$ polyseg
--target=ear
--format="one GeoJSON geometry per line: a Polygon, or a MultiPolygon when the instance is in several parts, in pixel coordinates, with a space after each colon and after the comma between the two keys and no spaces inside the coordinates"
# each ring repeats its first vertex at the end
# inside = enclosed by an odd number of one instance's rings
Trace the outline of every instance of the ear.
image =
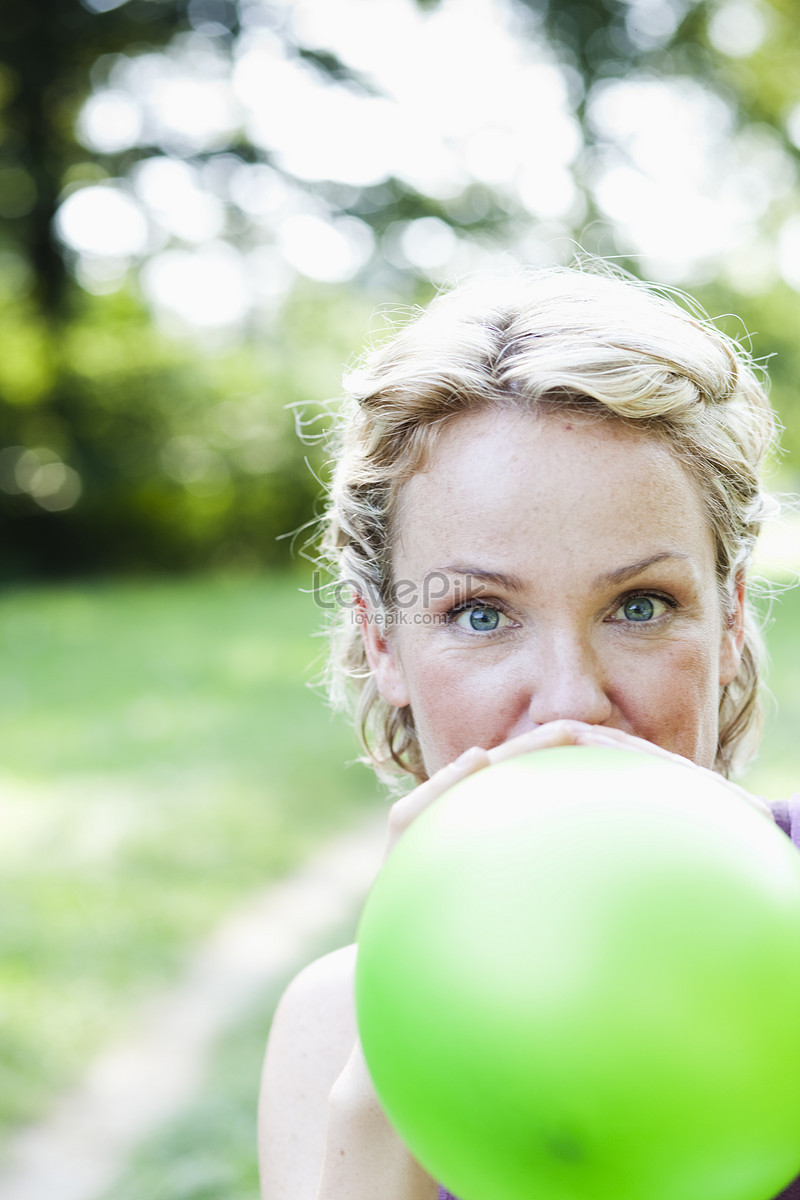
{"type": "Polygon", "coordinates": [[[382,698],[393,707],[400,708],[408,705],[410,700],[403,673],[392,637],[387,633],[385,623],[380,619],[384,612],[376,610],[367,600],[359,598],[357,602],[357,615],[364,644],[368,664],[382,698]]]}
{"type": "Polygon", "coordinates": [[[739,670],[745,635],[745,607],[746,585],[745,575],[743,571],[736,576],[732,607],[726,615],[726,625],[723,631],[720,652],[720,686],[724,687],[735,678],[739,670]]]}

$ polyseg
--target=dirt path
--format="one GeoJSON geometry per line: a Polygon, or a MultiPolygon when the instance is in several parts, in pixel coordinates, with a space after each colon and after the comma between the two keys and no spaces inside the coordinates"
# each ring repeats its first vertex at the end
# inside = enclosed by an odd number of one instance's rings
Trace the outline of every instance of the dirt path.
{"type": "Polygon", "coordinates": [[[339,929],[363,898],[380,861],[385,825],[383,813],[332,842],[291,877],[272,886],[226,920],[198,952],[181,979],[141,1014],[126,1041],[111,1047],[91,1064],[82,1082],[39,1123],[18,1133],[0,1164],[0,1200],[96,1200],[112,1185],[133,1149],[191,1100],[217,1037],[258,995],[305,963],[313,945],[339,929]]]}

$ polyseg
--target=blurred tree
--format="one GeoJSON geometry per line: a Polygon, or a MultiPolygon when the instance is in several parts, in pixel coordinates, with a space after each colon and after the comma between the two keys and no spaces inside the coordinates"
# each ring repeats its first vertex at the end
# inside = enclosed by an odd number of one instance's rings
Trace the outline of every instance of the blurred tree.
{"type": "MultiPolygon", "coordinates": [[[[66,198],[126,178],[142,160],[190,161],[193,167],[266,159],[234,128],[222,143],[176,146],[174,135],[144,128],[141,139],[104,153],[88,150],[76,134],[83,103],[120,63],[143,63],[184,35],[207,41],[228,64],[240,30],[238,5],[222,0],[40,0],[5,0],[0,28],[0,300],[0,509],[4,547],[0,577],[99,569],[176,568],[206,564],[217,557],[237,561],[285,561],[288,544],[275,540],[306,519],[317,487],[293,438],[294,419],[284,406],[336,390],[339,367],[363,333],[370,305],[330,285],[316,302],[302,286],[249,342],[222,345],[207,358],[155,329],[134,287],[114,296],[94,296],[75,284],[82,257],[57,232],[56,217],[66,198]],[[296,366],[313,343],[316,372],[312,381],[296,366]]],[[[337,201],[350,199],[375,222],[439,214],[440,205],[414,189],[392,183],[373,201],[354,188],[326,189],[337,201]]],[[[320,76],[369,91],[334,55],[298,46],[292,52],[320,76]]],[[[326,193],[324,183],[307,189],[326,193]]]]}
{"type": "Polygon", "coordinates": [[[538,262],[569,255],[571,238],[636,270],[693,286],[712,311],[741,310],[760,355],[778,347],[775,394],[794,450],[800,448],[794,380],[800,365],[795,329],[800,310],[800,226],[795,182],[800,115],[793,0],[508,0],[495,6],[520,82],[514,104],[497,101],[498,77],[484,69],[494,51],[488,24],[472,42],[453,37],[458,7],[441,0],[417,0],[426,21],[394,48],[412,87],[429,105],[431,121],[406,122],[411,92],[343,36],[344,16],[381,45],[367,5],[331,0],[328,6],[252,0],[3,0],[0,40],[0,510],[5,550],[0,574],[198,566],[218,559],[282,562],[287,543],[274,540],[301,521],[317,486],[291,441],[292,420],[284,405],[335,393],[337,366],[361,338],[374,298],[416,299],[446,276],[495,260],[498,252],[538,262]],[[437,74],[447,52],[468,83],[448,113],[449,133],[433,137],[437,74]],[[695,185],[698,171],[710,216],[698,225],[687,207],[683,230],[664,240],[665,217],[695,185]],[[151,307],[184,330],[193,322],[202,332],[203,348],[152,324],[151,307]],[[719,235],[713,202],[729,204],[728,242],[719,235]]]}
{"type": "Polygon", "coordinates": [[[65,187],[83,177],[96,177],[103,172],[85,161],[86,155],[75,140],[74,127],[78,112],[91,86],[91,71],[103,55],[121,52],[133,42],[164,45],[174,33],[184,6],[180,0],[129,0],[123,7],[97,5],[97,11],[74,0],[38,0],[34,6],[23,0],[4,0],[0,33],[0,108],[3,112],[0,178],[0,216],[5,220],[2,249],[22,256],[30,273],[29,294],[42,314],[53,315],[63,311],[68,288],[63,258],[53,236],[52,222],[65,187]]]}

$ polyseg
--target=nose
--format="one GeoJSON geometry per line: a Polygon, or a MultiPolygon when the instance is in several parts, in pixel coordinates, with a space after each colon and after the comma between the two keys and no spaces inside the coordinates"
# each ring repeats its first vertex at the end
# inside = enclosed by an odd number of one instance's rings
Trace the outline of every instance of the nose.
{"type": "Polygon", "coordinates": [[[574,720],[599,725],[608,722],[613,712],[613,703],[609,694],[606,673],[595,652],[572,634],[562,633],[547,639],[547,643],[535,655],[536,663],[531,671],[529,685],[530,690],[529,719],[536,725],[563,719],[574,720]]]}

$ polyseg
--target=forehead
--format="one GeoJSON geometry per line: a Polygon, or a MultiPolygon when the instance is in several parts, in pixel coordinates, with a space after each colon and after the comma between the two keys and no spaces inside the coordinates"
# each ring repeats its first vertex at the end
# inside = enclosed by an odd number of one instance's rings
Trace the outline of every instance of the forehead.
{"type": "Polygon", "coordinates": [[[538,556],[578,551],[583,559],[637,551],[671,548],[713,560],[713,541],[702,500],[690,475],[659,437],[621,422],[578,414],[541,415],[515,411],[493,410],[459,419],[444,428],[424,467],[402,487],[395,522],[395,566],[444,553],[451,562],[479,554],[503,559],[533,552],[538,556]]]}

